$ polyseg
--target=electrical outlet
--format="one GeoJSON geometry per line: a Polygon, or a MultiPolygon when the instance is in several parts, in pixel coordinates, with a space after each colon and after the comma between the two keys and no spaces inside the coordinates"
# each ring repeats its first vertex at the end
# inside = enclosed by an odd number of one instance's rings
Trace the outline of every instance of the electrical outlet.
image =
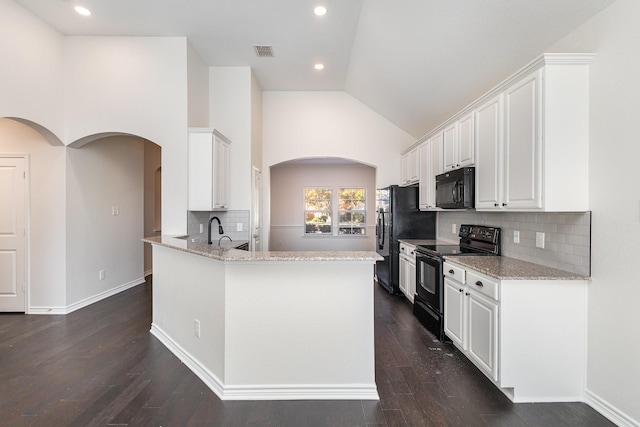
{"type": "Polygon", "coordinates": [[[200,338],[201,334],[201,327],[200,322],[198,319],[194,319],[194,333],[196,337],[200,338]]]}
{"type": "Polygon", "coordinates": [[[243,231],[243,224],[241,223],[236,223],[236,231],[243,231]]]}
{"type": "Polygon", "coordinates": [[[204,231],[204,224],[199,224],[199,233],[203,233],[204,231]]]}
{"type": "Polygon", "coordinates": [[[457,226],[456,224],[452,224],[451,229],[452,234],[456,234],[457,232],[457,226]]]}
{"type": "Polygon", "coordinates": [[[99,271],[99,280],[104,280],[106,277],[106,273],[104,269],[100,270],[99,271]]]}
{"type": "Polygon", "coordinates": [[[545,246],[545,233],[543,232],[536,232],[536,247],[540,248],[544,248],[545,246]]]}
{"type": "Polygon", "coordinates": [[[513,237],[514,244],[515,243],[520,243],[520,235],[519,230],[514,230],[513,237]]]}

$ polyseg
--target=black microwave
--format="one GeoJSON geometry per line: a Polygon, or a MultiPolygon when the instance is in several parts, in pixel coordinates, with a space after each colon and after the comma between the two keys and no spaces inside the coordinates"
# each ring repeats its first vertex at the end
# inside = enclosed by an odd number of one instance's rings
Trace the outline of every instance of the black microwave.
{"type": "Polygon", "coordinates": [[[467,167],[444,173],[436,176],[436,207],[447,209],[471,209],[475,207],[475,167],[467,167]]]}

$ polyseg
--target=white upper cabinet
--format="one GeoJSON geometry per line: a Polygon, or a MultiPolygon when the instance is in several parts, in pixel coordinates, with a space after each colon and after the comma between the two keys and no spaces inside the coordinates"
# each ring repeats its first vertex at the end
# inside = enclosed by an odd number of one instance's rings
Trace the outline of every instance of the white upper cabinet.
{"type": "Polygon", "coordinates": [[[498,95],[475,110],[475,133],[478,149],[476,165],[476,209],[487,209],[498,208],[502,202],[502,116],[502,95],[498,95]]]}
{"type": "Polygon", "coordinates": [[[419,181],[420,168],[419,161],[419,148],[414,148],[407,153],[401,156],[401,185],[404,186],[415,184],[419,181]]]}
{"type": "Polygon", "coordinates": [[[469,113],[461,118],[458,123],[459,132],[459,137],[458,148],[459,146],[458,155],[459,167],[465,167],[473,165],[475,162],[475,145],[474,128],[473,113],[469,113]]]}
{"type": "Polygon", "coordinates": [[[457,127],[457,123],[454,123],[448,127],[444,129],[443,134],[443,141],[444,151],[443,155],[444,163],[444,169],[449,170],[456,169],[459,163],[457,160],[457,146],[458,142],[457,127]]]}
{"type": "Polygon", "coordinates": [[[444,143],[444,170],[447,171],[473,165],[475,160],[475,152],[473,118],[473,114],[469,113],[462,117],[454,123],[444,129],[443,133],[444,143]]]}
{"type": "Polygon", "coordinates": [[[420,170],[419,189],[419,206],[420,210],[431,210],[436,208],[435,199],[435,177],[443,172],[443,137],[441,132],[430,138],[419,147],[420,170]]]}
{"type": "Polygon", "coordinates": [[[230,170],[229,163],[230,159],[229,152],[230,141],[216,130],[210,129],[190,129],[188,147],[188,211],[208,211],[229,209],[229,178],[230,170]]]}
{"type": "Polygon", "coordinates": [[[501,93],[475,110],[475,131],[477,146],[476,179],[476,210],[546,211],[556,212],[567,211],[585,211],[589,209],[588,198],[588,62],[592,55],[576,55],[554,54],[544,56],[536,63],[510,80],[501,93]]]}
{"type": "Polygon", "coordinates": [[[504,162],[504,185],[502,206],[512,209],[542,209],[541,188],[541,132],[540,128],[541,120],[540,104],[541,96],[542,71],[539,70],[506,90],[504,97],[505,101],[504,142],[503,156],[504,162]]]}

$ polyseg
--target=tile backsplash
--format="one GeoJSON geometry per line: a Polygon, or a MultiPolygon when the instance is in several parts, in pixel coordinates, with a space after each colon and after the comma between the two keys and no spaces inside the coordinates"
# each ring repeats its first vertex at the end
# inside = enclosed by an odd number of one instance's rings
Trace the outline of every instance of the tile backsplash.
{"type": "Polygon", "coordinates": [[[207,237],[208,222],[210,218],[215,216],[219,218],[224,231],[223,235],[218,234],[217,222],[214,220],[212,231],[212,240],[216,240],[223,236],[228,236],[234,241],[249,240],[249,211],[237,210],[231,210],[229,211],[217,211],[213,212],[193,211],[188,211],[187,226],[187,234],[198,241],[205,241],[207,237]],[[237,224],[241,224],[242,231],[237,230],[237,224]],[[203,232],[200,234],[200,224],[203,224],[203,232]]]}
{"type": "Polygon", "coordinates": [[[438,212],[437,238],[458,242],[459,224],[469,224],[501,227],[501,247],[502,255],[551,267],[566,271],[589,276],[590,274],[591,212],[569,213],[502,213],[466,211],[462,212],[438,212]],[[545,232],[545,240],[544,249],[536,247],[536,232],[545,232]],[[520,235],[520,243],[514,243],[514,233],[517,229],[520,235]],[[456,233],[452,233],[452,224],[456,224],[456,233]]]}

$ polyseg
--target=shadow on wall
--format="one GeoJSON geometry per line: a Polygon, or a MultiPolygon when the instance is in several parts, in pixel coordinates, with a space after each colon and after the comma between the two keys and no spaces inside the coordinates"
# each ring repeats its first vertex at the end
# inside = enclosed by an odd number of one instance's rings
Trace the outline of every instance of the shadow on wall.
{"type": "Polygon", "coordinates": [[[376,168],[372,166],[347,159],[322,157],[297,159],[277,164],[271,167],[269,251],[342,251],[375,250],[375,196],[376,168]],[[312,203],[305,199],[305,191],[312,191],[316,200],[321,193],[323,199],[312,203]],[[323,233],[312,233],[308,230],[321,230],[323,233]]]}

